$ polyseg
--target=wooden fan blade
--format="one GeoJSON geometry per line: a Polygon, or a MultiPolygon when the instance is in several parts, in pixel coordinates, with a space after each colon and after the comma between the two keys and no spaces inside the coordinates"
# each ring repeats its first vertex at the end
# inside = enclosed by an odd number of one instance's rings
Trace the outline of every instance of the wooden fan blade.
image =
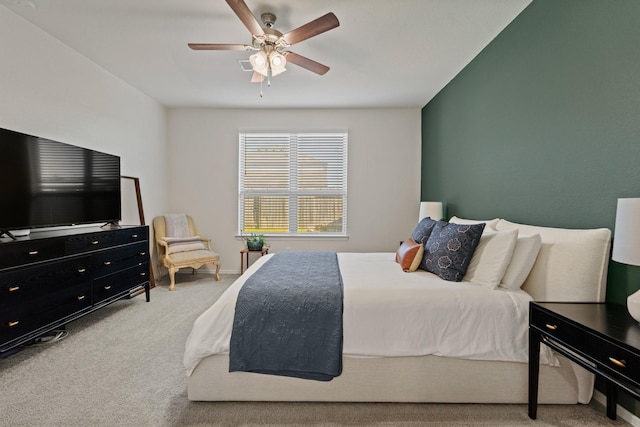
{"type": "Polygon", "coordinates": [[[327,13],[327,14],[293,30],[283,35],[283,38],[291,45],[295,44],[339,26],[339,22],[336,16],[332,13],[327,13]]]}
{"type": "Polygon", "coordinates": [[[289,62],[299,66],[320,75],[324,75],[330,68],[324,65],[312,60],[305,57],[292,52],[284,52],[286,55],[286,60],[289,62]]]}
{"type": "Polygon", "coordinates": [[[225,0],[252,35],[263,35],[264,32],[260,24],[255,17],[246,4],[243,0],[225,0]]]}
{"type": "Polygon", "coordinates": [[[263,81],[264,80],[264,76],[262,74],[255,72],[254,71],[251,80],[252,83],[259,83],[263,81]]]}
{"type": "Polygon", "coordinates": [[[252,46],[239,44],[209,44],[189,43],[188,45],[191,49],[196,50],[242,50],[244,51],[252,49],[252,46]]]}

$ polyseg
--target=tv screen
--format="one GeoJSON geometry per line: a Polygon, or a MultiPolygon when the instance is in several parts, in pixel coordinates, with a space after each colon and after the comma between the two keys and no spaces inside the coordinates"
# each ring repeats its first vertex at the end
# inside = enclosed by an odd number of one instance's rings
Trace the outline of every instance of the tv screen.
{"type": "Polygon", "coordinates": [[[120,157],[51,140],[0,128],[0,152],[3,160],[0,169],[0,230],[7,231],[32,228],[120,221],[121,212],[120,157]]]}

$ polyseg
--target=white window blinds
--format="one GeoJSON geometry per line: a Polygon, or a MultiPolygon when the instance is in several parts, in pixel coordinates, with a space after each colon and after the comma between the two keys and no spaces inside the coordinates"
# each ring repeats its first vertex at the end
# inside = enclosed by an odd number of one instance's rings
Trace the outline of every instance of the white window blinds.
{"type": "Polygon", "coordinates": [[[240,133],[239,196],[239,234],[252,233],[294,235],[346,235],[347,187],[347,133],[240,133]]]}

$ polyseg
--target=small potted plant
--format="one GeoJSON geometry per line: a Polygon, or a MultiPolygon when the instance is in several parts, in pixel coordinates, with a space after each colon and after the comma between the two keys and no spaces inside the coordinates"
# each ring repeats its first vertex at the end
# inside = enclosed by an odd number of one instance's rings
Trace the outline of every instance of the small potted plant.
{"type": "Polygon", "coordinates": [[[251,235],[245,238],[247,249],[253,251],[261,251],[266,241],[264,235],[252,233],[251,235]]]}

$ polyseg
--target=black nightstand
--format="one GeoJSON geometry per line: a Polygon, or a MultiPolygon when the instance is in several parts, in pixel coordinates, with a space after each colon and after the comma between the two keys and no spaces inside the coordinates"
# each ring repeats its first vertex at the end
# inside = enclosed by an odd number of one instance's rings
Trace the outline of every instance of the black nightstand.
{"type": "Polygon", "coordinates": [[[537,409],[540,341],[605,380],[607,385],[607,416],[611,419],[616,419],[617,389],[621,388],[637,399],[640,399],[640,326],[628,313],[625,306],[606,303],[542,303],[530,302],[529,352],[529,417],[535,420],[537,409]]]}

